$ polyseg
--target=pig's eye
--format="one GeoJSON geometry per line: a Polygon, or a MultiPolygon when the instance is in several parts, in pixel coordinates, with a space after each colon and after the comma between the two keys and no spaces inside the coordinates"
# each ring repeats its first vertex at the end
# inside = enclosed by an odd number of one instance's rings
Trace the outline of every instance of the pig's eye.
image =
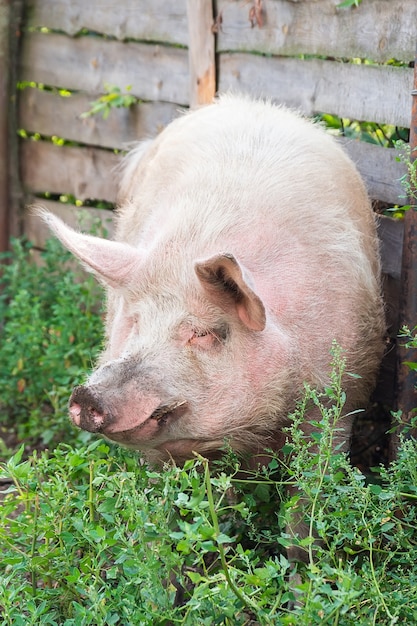
{"type": "Polygon", "coordinates": [[[192,335],[188,341],[189,345],[195,346],[199,348],[208,349],[215,347],[217,347],[222,343],[223,343],[226,337],[226,333],[224,329],[193,329],[192,335]]]}
{"type": "Polygon", "coordinates": [[[194,329],[192,335],[189,340],[189,345],[205,349],[210,349],[216,343],[216,339],[214,335],[210,331],[201,329],[194,329]]]}
{"type": "Polygon", "coordinates": [[[211,334],[212,334],[212,332],[208,330],[194,330],[193,333],[193,337],[198,338],[207,336],[211,334]]]}

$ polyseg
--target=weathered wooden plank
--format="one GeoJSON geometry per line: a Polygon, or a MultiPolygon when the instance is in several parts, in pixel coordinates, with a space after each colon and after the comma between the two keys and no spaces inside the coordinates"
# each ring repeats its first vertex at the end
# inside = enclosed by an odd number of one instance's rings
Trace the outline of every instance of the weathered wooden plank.
{"type": "Polygon", "coordinates": [[[393,204],[405,204],[404,191],[399,179],[406,173],[406,169],[403,163],[397,161],[398,151],[393,149],[389,149],[363,142],[340,138],[339,140],[356,165],[361,174],[364,179],[369,195],[373,199],[393,204]]]}
{"type": "Polygon", "coordinates": [[[22,181],[27,191],[34,194],[48,192],[55,194],[70,194],[81,200],[89,199],[104,200],[115,203],[117,192],[117,185],[114,170],[120,161],[120,157],[109,151],[92,148],[59,147],[49,142],[39,141],[24,141],[21,148],[21,169],[22,181]]]}
{"type": "Polygon", "coordinates": [[[131,93],[144,100],[173,102],[187,105],[189,97],[189,79],[187,50],[173,47],[129,42],[125,43],[93,36],[71,38],[61,34],[46,34],[34,32],[25,34],[20,61],[20,79],[95,94],[103,93],[104,83],[111,83],[123,89],[131,84],[131,93]]]}
{"type": "MultiPolygon", "coordinates": [[[[42,206],[65,221],[69,226],[88,233],[92,230],[100,236],[106,236],[112,239],[114,232],[114,215],[112,211],[87,207],[79,207],[68,204],[46,200],[38,200],[34,199],[32,206],[42,206]]],[[[44,248],[46,240],[51,237],[50,231],[46,224],[38,217],[34,215],[29,205],[24,214],[24,233],[37,248],[44,248]]]]}
{"type": "Polygon", "coordinates": [[[251,26],[249,14],[254,2],[239,2],[235,0],[217,0],[218,13],[222,16],[222,26],[218,35],[218,51],[239,51],[248,50],[280,55],[291,55],[307,54],[347,58],[366,58],[381,62],[394,58],[398,60],[411,61],[414,57],[416,39],[417,3],[410,0],[365,0],[358,8],[344,9],[337,8],[340,0],[293,1],[285,0],[263,0],[262,26],[251,26]]]}
{"type": "MultiPolygon", "coordinates": [[[[263,28],[253,27],[248,15],[253,3],[233,0],[217,0],[218,11],[222,16],[222,27],[219,33],[218,50],[253,50],[276,54],[293,55],[302,53],[329,56],[372,58],[382,62],[392,58],[409,60],[413,58],[415,42],[415,25],[417,21],[417,7],[414,2],[401,0],[368,0],[355,9],[345,10],[336,8],[341,0],[323,0],[290,2],[286,0],[263,0],[263,28]]],[[[123,39],[127,38],[187,45],[188,39],[185,0],[141,0],[140,4],[135,0],[120,0],[116,3],[102,0],[72,0],[70,4],[65,0],[28,0],[27,22],[30,27],[44,26],[74,35],[84,28],[123,39]]]]}
{"type": "Polygon", "coordinates": [[[70,0],[27,0],[27,25],[31,27],[45,27],[74,35],[85,29],[104,34],[113,36],[121,40],[129,39],[187,45],[188,41],[186,6],[186,0],[120,0],[116,2],[109,0],[70,0]]]}
{"type": "Polygon", "coordinates": [[[387,349],[381,364],[377,388],[374,394],[374,400],[394,407],[395,395],[395,375],[398,357],[396,346],[398,341],[399,301],[402,246],[404,225],[403,220],[396,220],[378,215],[378,233],[380,241],[380,246],[382,265],[382,285],[387,332],[387,349]]]}
{"type": "MultiPolygon", "coordinates": [[[[154,137],[174,119],[181,114],[182,109],[176,105],[168,103],[141,103],[128,109],[114,109],[108,118],[104,119],[99,115],[83,119],[79,116],[90,107],[91,97],[84,94],[74,94],[70,97],[63,97],[58,94],[41,90],[29,88],[20,93],[19,104],[19,127],[31,132],[37,132],[46,136],[61,136],[69,140],[97,146],[124,149],[129,142],[154,137]]],[[[390,163],[395,167],[393,174],[403,172],[403,166],[395,162],[397,151],[391,151],[390,163]]],[[[366,152],[363,158],[369,159],[372,151],[379,151],[379,147],[364,143],[360,144],[366,152]]],[[[351,147],[352,154],[357,149],[358,141],[343,139],[344,143],[351,147]]],[[[382,156],[378,155],[370,160],[377,165],[382,156]]],[[[380,161],[380,167],[386,172],[386,161],[380,161]]]]}
{"type": "Polygon", "coordinates": [[[96,115],[82,119],[80,115],[90,109],[92,97],[85,94],[74,94],[69,97],[63,97],[54,93],[27,87],[20,95],[19,108],[19,127],[31,132],[37,132],[45,136],[58,136],[70,140],[95,146],[124,149],[128,143],[157,135],[167,124],[179,114],[179,107],[174,104],[161,102],[149,103],[141,103],[128,108],[113,109],[107,119],[103,119],[101,115],[96,115]]]}
{"type": "Polygon", "coordinates": [[[189,34],[189,57],[190,79],[190,106],[193,107],[210,103],[213,100],[216,90],[215,45],[215,38],[213,30],[213,13],[212,0],[187,0],[187,10],[189,34]]]}
{"type": "Polygon", "coordinates": [[[230,90],[268,97],[298,109],[308,115],[324,112],[348,118],[409,127],[411,114],[411,93],[413,81],[413,69],[400,67],[357,65],[333,61],[314,59],[307,60],[271,57],[241,53],[227,53],[219,56],[219,90],[222,92],[230,90]]]}

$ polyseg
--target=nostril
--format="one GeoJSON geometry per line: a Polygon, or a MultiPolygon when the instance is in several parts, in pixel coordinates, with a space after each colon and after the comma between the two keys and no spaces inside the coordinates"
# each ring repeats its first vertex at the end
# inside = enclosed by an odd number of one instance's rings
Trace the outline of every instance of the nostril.
{"type": "Polygon", "coordinates": [[[92,406],[88,406],[86,410],[88,415],[90,419],[98,429],[103,425],[104,420],[104,416],[92,406]]]}
{"type": "Polygon", "coordinates": [[[70,417],[74,424],[75,424],[80,427],[81,411],[81,407],[77,402],[76,404],[75,402],[70,405],[69,409],[70,417]]]}
{"type": "Polygon", "coordinates": [[[80,386],[75,388],[70,399],[69,408],[69,412],[70,418],[74,424],[83,429],[92,432],[101,431],[108,420],[109,415],[104,409],[103,405],[100,398],[92,389],[87,386],[80,386]]]}

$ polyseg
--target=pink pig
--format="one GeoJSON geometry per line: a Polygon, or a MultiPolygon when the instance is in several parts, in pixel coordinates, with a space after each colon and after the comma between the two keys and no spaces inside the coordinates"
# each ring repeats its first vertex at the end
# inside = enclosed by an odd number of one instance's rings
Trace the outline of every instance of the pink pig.
{"type": "MultiPolygon", "coordinates": [[[[141,451],[153,462],[172,457],[179,461],[192,457],[194,451],[213,457],[227,443],[239,453],[259,454],[266,448],[280,449],[286,439],[281,430],[288,422],[288,415],[302,395],[304,381],[321,388],[328,383],[333,339],[343,348],[348,370],[361,378],[345,378],[346,412],[365,405],[374,384],[383,348],[384,318],[380,294],[378,246],[373,215],[362,180],[341,147],[324,130],[284,108],[242,97],[223,96],[214,104],[185,115],[172,122],[154,141],[137,146],[126,159],[121,185],[116,242],[77,233],[51,214],[42,213],[53,232],[107,288],[107,344],[96,369],[85,384],[74,389],[70,401],[70,416],[75,425],[141,451]]],[[[345,443],[350,437],[350,419],[347,415],[341,423],[345,443]]]]}

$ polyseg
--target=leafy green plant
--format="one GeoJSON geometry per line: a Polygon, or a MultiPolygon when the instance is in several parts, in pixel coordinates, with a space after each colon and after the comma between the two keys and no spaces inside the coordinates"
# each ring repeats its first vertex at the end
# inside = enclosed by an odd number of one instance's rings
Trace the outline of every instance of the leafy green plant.
{"type": "Polygon", "coordinates": [[[316,119],[321,122],[332,132],[350,139],[359,140],[376,145],[387,147],[397,147],[397,141],[401,146],[407,141],[408,135],[408,129],[401,128],[390,125],[371,122],[353,120],[323,113],[317,116],[316,119]]]}
{"type": "Polygon", "coordinates": [[[101,114],[104,120],[108,117],[112,109],[125,107],[128,108],[137,102],[137,98],[128,93],[131,89],[131,85],[126,87],[126,93],[123,93],[121,89],[117,86],[106,83],[104,86],[106,93],[93,102],[91,104],[91,108],[85,113],[81,114],[81,118],[85,118],[97,114],[101,114]]]}
{"type": "Polygon", "coordinates": [[[100,307],[101,293],[92,277],[82,276],[68,266],[70,256],[55,239],[48,241],[39,265],[34,262],[32,246],[28,243],[16,239],[1,273],[0,324],[2,339],[0,347],[0,424],[8,428],[12,423],[17,432],[17,440],[24,440],[29,444],[39,441],[45,444],[75,436],[75,431],[68,423],[66,406],[71,387],[81,381],[92,364],[101,344],[102,324],[100,307]]]}
{"type": "Polygon", "coordinates": [[[406,172],[400,180],[404,190],[404,198],[408,198],[412,204],[403,207],[403,209],[416,208],[417,206],[417,158],[412,159],[412,152],[410,144],[404,142],[404,141],[399,140],[395,142],[395,146],[399,151],[399,156],[397,157],[397,161],[403,163],[406,168],[406,172]]]}
{"type": "MultiPolygon", "coordinates": [[[[401,330],[399,337],[405,340],[404,346],[407,348],[417,348],[417,326],[410,330],[408,327],[404,326],[401,330]]],[[[411,370],[417,370],[417,363],[413,362],[407,362],[405,363],[411,370]]]]}
{"type": "Polygon", "coordinates": [[[344,396],[341,386],[343,362],[337,354],[331,387],[323,394],[307,387],[305,397],[290,420],[291,443],[268,466],[249,471],[229,452],[228,464],[213,467],[201,456],[179,468],[171,464],[158,471],[143,464],[137,455],[100,441],[77,447],[63,445],[24,461],[21,450],[0,467],[0,481],[9,485],[0,514],[0,610],[4,624],[116,625],[221,624],[226,625],[357,625],[413,623],[417,620],[416,528],[417,524],[417,445],[412,439],[403,442],[396,462],[388,469],[382,468],[370,484],[358,470],[351,467],[342,451],[332,452],[339,417],[343,412],[344,396]],[[288,531],[295,510],[303,511],[310,531],[303,539],[288,531]],[[303,428],[306,407],[312,404],[317,408],[314,438],[306,438],[303,428]],[[305,550],[306,561],[292,566],[285,553],[290,544],[305,550]],[[287,482],[296,483],[309,498],[283,496],[287,482]]]}

